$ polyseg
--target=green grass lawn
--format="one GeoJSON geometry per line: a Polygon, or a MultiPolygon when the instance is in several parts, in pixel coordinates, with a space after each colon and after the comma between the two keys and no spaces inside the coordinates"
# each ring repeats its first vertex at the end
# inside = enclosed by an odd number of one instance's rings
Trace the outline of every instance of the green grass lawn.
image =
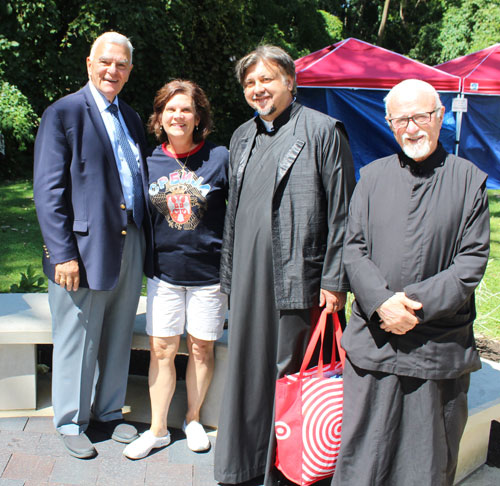
{"type": "MultiPolygon", "coordinates": [[[[42,257],[42,241],[36,217],[33,200],[31,181],[19,181],[0,184],[0,293],[9,292],[11,285],[20,283],[21,273],[26,273],[27,268],[30,264],[35,273],[42,275],[41,261],[42,257]]],[[[478,317],[475,324],[476,332],[485,336],[500,339],[500,190],[489,192],[491,223],[491,243],[490,258],[485,276],[476,293],[477,297],[478,317]]]]}
{"type": "Polygon", "coordinates": [[[478,316],[475,323],[475,327],[476,333],[495,338],[500,340],[500,190],[489,191],[490,227],[490,257],[485,275],[476,292],[476,299],[478,316]]]}
{"type": "Polygon", "coordinates": [[[41,257],[42,253],[42,240],[34,207],[32,185],[32,181],[19,181],[12,183],[0,183],[0,293],[9,292],[12,284],[19,284],[22,272],[26,273],[27,268],[30,264],[37,274],[42,275],[41,257]]]}

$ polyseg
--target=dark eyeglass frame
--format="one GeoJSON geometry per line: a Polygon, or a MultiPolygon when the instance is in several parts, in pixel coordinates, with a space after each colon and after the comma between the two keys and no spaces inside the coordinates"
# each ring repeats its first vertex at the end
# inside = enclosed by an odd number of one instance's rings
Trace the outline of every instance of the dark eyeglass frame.
{"type": "Polygon", "coordinates": [[[432,115],[442,108],[437,106],[433,111],[427,112],[417,113],[409,117],[403,117],[388,119],[386,120],[389,122],[393,129],[402,129],[402,128],[406,129],[411,119],[415,124],[420,126],[423,125],[427,125],[432,120],[432,115]],[[426,118],[422,120],[418,121],[414,118],[419,117],[423,117],[421,116],[426,116],[426,118]],[[397,126],[393,123],[396,122],[397,126]]]}

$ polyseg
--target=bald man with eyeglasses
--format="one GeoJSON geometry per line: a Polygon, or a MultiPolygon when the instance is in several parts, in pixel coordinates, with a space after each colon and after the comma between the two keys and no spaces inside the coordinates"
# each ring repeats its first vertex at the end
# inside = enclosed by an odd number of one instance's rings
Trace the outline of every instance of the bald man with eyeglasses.
{"type": "Polygon", "coordinates": [[[481,367],[474,340],[473,327],[475,316],[474,291],[485,272],[489,250],[489,216],[485,174],[469,161],[447,153],[438,140],[445,111],[438,94],[430,84],[417,80],[406,80],[394,87],[386,98],[386,120],[402,150],[398,153],[375,161],[363,168],[351,202],[344,251],[344,260],[351,287],[355,297],[349,322],[342,340],[348,358],[344,372],[344,412],[340,456],[332,484],[336,486],[373,486],[452,485],[456,471],[459,443],[468,417],[467,394],[471,373],[481,367]]]}

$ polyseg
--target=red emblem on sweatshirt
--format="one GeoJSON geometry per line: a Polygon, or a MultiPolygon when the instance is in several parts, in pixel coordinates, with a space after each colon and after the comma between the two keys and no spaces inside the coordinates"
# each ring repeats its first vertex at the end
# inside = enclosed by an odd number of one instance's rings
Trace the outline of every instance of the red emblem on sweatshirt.
{"type": "Polygon", "coordinates": [[[184,224],[190,219],[192,211],[191,206],[190,196],[186,194],[167,194],[167,203],[170,215],[175,222],[179,224],[184,224]]]}

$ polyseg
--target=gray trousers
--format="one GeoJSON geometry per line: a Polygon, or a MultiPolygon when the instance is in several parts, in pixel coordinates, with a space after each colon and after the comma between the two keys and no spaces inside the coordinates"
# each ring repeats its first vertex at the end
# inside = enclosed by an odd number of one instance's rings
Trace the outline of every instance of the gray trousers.
{"type": "Polygon", "coordinates": [[[428,380],[364,370],[356,367],[346,360],[344,375],[344,405],[341,446],[336,470],[331,486],[452,486],[457,464],[459,443],[468,417],[467,396],[471,374],[465,374],[456,379],[428,380]]]}
{"type": "Polygon", "coordinates": [[[133,329],[142,282],[145,242],[143,232],[132,225],[128,225],[122,258],[119,280],[117,286],[112,291],[100,291],[83,288],[69,292],[49,280],[49,302],[52,315],[53,351],[52,398],[55,428],[65,435],[77,435],[86,430],[91,417],[101,421],[108,421],[121,418],[126,392],[133,329]]]}

